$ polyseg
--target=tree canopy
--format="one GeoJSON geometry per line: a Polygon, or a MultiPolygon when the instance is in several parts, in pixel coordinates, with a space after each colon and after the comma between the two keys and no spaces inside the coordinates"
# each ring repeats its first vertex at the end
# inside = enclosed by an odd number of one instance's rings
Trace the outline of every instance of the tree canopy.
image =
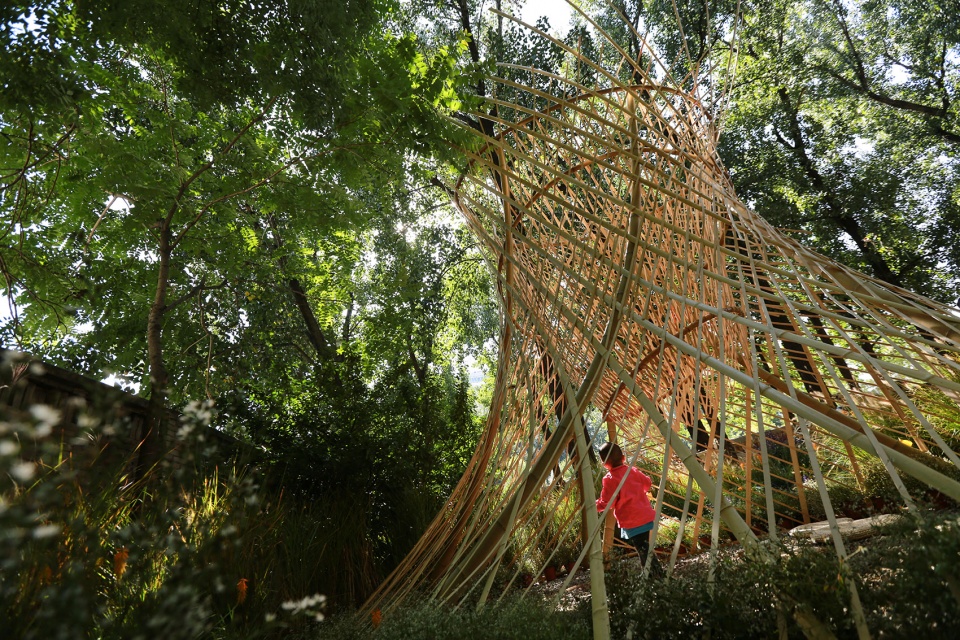
{"type": "Polygon", "coordinates": [[[405,511],[427,519],[464,465],[478,426],[464,358],[487,351],[496,320],[482,265],[464,231],[428,214],[438,205],[429,181],[457,135],[446,116],[459,105],[455,64],[466,45],[460,38],[430,47],[407,27],[402,5],[391,1],[189,2],[38,1],[4,5],[0,56],[0,206],[5,213],[0,260],[8,309],[2,325],[3,342],[95,378],[113,375],[160,407],[206,397],[218,402],[222,427],[262,448],[302,491],[347,490],[380,530],[403,531],[401,551],[423,524],[400,525],[404,491],[427,506],[405,511]]]}

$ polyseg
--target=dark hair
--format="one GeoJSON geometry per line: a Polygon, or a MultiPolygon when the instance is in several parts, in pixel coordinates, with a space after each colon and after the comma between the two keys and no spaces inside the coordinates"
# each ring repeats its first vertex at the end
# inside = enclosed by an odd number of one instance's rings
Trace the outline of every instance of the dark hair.
{"type": "Polygon", "coordinates": [[[599,452],[599,456],[604,463],[609,463],[614,467],[620,466],[623,462],[623,453],[621,449],[617,444],[608,442],[601,445],[599,452]]]}

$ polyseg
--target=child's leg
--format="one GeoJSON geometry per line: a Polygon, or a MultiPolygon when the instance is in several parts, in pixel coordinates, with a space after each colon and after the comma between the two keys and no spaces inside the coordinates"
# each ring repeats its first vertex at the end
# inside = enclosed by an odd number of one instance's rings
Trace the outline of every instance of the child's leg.
{"type": "MultiPolygon", "coordinates": [[[[631,537],[629,540],[637,551],[640,559],[641,566],[645,566],[649,550],[651,530],[631,537]]],[[[658,578],[664,576],[664,571],[655,553],[652,556],[650,575],[658,578]]]]}
{"type": "Polygon", "coordinates": [[[641,565],[645,564],[648,555],[649,547],[649,537],[650,533],[649,531],[632,536],[629,541],[634,547],[638,553],[641,565]]]}

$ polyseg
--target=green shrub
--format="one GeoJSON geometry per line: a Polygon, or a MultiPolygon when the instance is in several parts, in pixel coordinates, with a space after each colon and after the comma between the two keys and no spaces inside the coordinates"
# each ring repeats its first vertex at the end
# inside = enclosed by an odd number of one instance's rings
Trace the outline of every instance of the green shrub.
{"type": "MultiPolygon", "coordinates": [[[[879,512],[897,512],[903,503],[903,499],[896,487],[893,480],[880,460],[876,459],[871,459],[861,463],[861,470],[863,474],[866,495],[879,512]]],[[[915,497],[924,495],[928,489],[926,484],[904,473],[900,473],[900,478],[910,495],[915,497]]]]}
{"type": "Polygon", "coordinates": [[[795,614],[805,611],[840,638],[857,638],[847,580],[854,578],[870,631],[876,638],[898,638],[914,635],[927,638],[952,638],[960,622],[960,514],[953,512],[927,513],[921,518],[883,527],[880,535],[849,550],[848,572],[838,560],[831,547],[803,546],[796,548],[770,547],[774,562],[745,561],[741,552],[721,552],[712,579],[704,564],[681,568],[670,581],[643,580],[637,572],[619,568],[609,574],[608,584],[613,637],[654,638],[763,638],[778,637],[777,602],[790,639],[805,637],[795,614]]]}
{"type": "Polygon", "coordinates": [[[863,576],[861,593],[869,624],[876,637],[889,638],[903,637],[908,634],[930,638],[953,638],[960,623],[960,512],[926,512],[918,519],[909,519],[883,528],[887,535],[854,553],[850,559],[852,569],[863,576]]]}
{"type": "MultiPolygon", "coordinates": [[[[785,554],[773,563],[744,562],[737,554],[721,553],[712,581],[705,570],[680,574],[666,581],[644,579],[635,572],[613,572],[609,586],[613,637],[625,637],[628,632],[635,638],[678,638],[701,637],[722,638],[777,638],[777,614],[773,594],[779,592],[790,608],[807,607],[820,619],[836,627],[848,624],[837,579],[838,574],[835,559],[816,550],[803,550],[792,554],[785,554]]],[[[800,632],[795,622],[789,618],[788,623],[794,631],[800,632]]]]}
{"type": "Polygon", "coordinates": [[[295,604],[317,592],[310,590],[318,581],[297,579],[314,566],[303,555],[281,566],[279,550],[284,543],[281,522],[289,512],[242,467],[220,464],[198,424],[210,416],[207,410],[196,411],[181,424],[183,458],[175,464],[166,458],[134,482],[135,459],[106,461],[101,435],[115,425],[98,425],[92,417],[81,416],[81,432],[62,442],[57,413],[48,407],[35,407],[31,417],[12,417],[0,424],[0,627],[6,636],[25,640],[87,637],[128,639],[153,638],[253,637],[303,627],[316,621],[295,604]]]}
{"type": "Polygon", "coordinates": [[[479,611],[462,608],[456,610],[433,603],[423,603],[404,606],[384,616],[376,631],[371,633],[366,620],[347,618],[332,621],[321,626],[318,635],[313,636],[319,640],[365,640],[369,638],[377,640],[473,640],[481,638],[485,640],[567,640],[588,639],[592,637],[590,622],[583,612],[560,612],[533,598],[517,598],[498,604],[492,604],[479,611]]]}
{"type": "MultiPolygon", "coordinates": [[[[845,476],[842,482],[836,482],[828,481],[827,490],[830,502],[837,517],[850,517],[854,519],[864,517],[873,509],[868,496],[857,488],[853,477],[845,476]]],[[[816,481],[810,480],[804,483],[804,491],[808,510],[811,520],[816,521],[826,520],[826,515],[822,498],[816,481]]]]}

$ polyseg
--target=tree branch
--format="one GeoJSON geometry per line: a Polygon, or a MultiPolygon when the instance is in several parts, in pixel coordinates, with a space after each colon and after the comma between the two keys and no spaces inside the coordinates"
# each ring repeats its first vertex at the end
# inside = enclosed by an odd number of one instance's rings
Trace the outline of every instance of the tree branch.
{"type": "Polygon", "coordinates": [[[422,367],[416,355],[412,345],[412,337],[408,335],[406,339],[408,354],[410,358],[410,362],[414,369],[419,383],[421,387],[424,387],[426,382],[426,374],[425,367],[422,367]]]}
{"type": "MultiPolygon", "coordinates": [[[[290,277],[287,281],[287,286],[293,295],[294,301],[306,325],[308,338],[320,358],[335,359],[336,355],[335,349],[322,330],[307,297],[306,293],[298,279],[290,277]]],[[[283,244],[273,216],[269,216],[267,221],[273,233],[275,249],[279,249],[283,244]]],[[[287,258],[280,254],[278,261],[281,270],[285,272],[287,267],[287,258]]]]}
{"type": "Polygon", "coordinates": [[[854,91],[878,103],[895,108],[935,117],[942,117],[946,115],[941,108],[883,95],[871,89],[869,83],[862,85],[851,81],[832,69],[820,67],[820,70],[854,91]]]}
{"type": "Polygon", "coordinates": [[[786,87],[781,87],[776,92],[787,116],[789,143],[775,127],[775,133],[780,143],[792,152],[813,188],[819,195],[825,209],[824,213],[838,228],[847,233],[858,248],[861,255],[871,267],[875,276],[891,284],[902,287],[902,279],[898,273],[893,271],[883,257],[868,241],[865,233],[857,219],[838,202],[831,187],[824,178],[806,151],[806,146],[800,126],[798,109],[792,102],[786,87]]]}
{"type": "Polygon", "coordinates": [[[306,325],[308,338],[319,356],[328,359],[334,359],[335,351],[323,332],[309,303],[306,293],[298,279],[291,277],[288,281],[288,286],[293,295],[295,304],[300,311],[306,325]]]}
{"type": "MultiPolygon", "coordinates": [[[[192,183],[209,170],[224,156],[229,153],[237,143],[255,124],[263,119],[268,111],[277,101],[278,97],[273,97],[255,117],[251,119],[217,155],[218,156],[203,164],[182,183],[163,223],[163,227],[169,227],[176,212],[179,208],[181,200],[192,183]]],[[[175,247],[187,229],[186,229],[173,240],[171,248],[175,247]]],[[[194,222],[188,225],[188,229],[193,226],[194,222]]]]}
{"type": "Polygon", "coordinates": [[[354,308],[354,303],[355,299],[352,291],[350,294],[350,301],[343,327],[341,339],[341,344],[345,346],[349,343],[352,316],[354,308]]]}
{"type": "Polygon", "coordinates": [[[229,284],[229,280],[226,279],[218,285],[211,286],[207,287],[205,284],[205,275],[198,284],[191,288],[188,292],[171,302],[165,305],[164,310],[165,312],[173,309],[189,299],[204,291],[210,291],[224,288],[229,284]]]}

